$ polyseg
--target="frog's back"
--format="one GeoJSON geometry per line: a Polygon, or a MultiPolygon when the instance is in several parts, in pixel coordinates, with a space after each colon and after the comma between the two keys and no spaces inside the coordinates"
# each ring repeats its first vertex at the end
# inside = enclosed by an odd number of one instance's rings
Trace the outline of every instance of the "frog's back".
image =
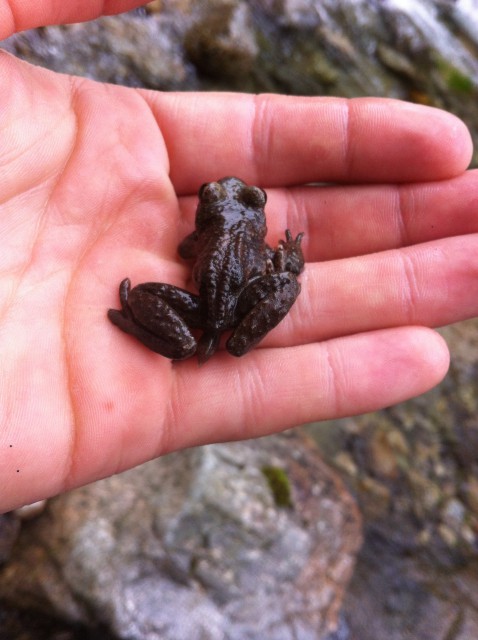
{"type": "Polygon", "coordinates": [[[264,273],[266,261],[265,246],[262,234],[249,223],[242,221],[232,227],[229,232],[209,237],[198,257],[194,271],[194,278],[199,290],[206,325],[212,330],[223,331],[235,325],[235,311],[238,298],[241,293],[250,280],[256,276],[264,273]]]}

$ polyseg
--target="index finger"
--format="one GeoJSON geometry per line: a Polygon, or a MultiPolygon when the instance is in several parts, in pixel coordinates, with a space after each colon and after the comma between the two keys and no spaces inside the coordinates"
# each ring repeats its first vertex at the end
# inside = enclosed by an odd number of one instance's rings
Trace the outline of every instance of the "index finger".
{"type": "Polygon", "coordinates": [[[171,177],[178,193],[182,195],[194,192],[201,183],[229,175],[238,175],[247,182],[267,187],[318,182],[407,182],[440,180],[459,174],[468,166],[472,151],[471,138],[465,126],[458,118],[441,110],[389,99],[369,98],[350,99],[290,97],[271,95],[173,93],[163,94],[144,92],[163,134],[170,155],[171,177]]]}
{"type": "Polygon", "coordinates": [[[53,24],[61,24],[91,20],[100,16],[123,12],[146,3],[142,0],[85,0],[80,3],[71,3],[60,0],[0,0],[0,41],[15,33],[26,30],[31,28],[53,24]]]}

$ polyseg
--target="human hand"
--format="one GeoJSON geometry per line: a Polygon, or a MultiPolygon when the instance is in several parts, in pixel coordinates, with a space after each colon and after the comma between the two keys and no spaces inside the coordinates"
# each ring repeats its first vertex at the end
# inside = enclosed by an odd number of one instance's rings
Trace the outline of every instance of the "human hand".
{"type": "MultiPolygon", "coordinates": [[[[478,173],[464,172],[472,153],[468,132],[456,118],[440,111],[386,100],[362,99],[352,101],[224,94],[163,94],[104,85],[35,68],[4,53],[0,55],[0,236],[3,242],[0,263],[0,352],[3,358],[0,376],[0,512],[120,471],[167,452],[208,442],[262,436],[297,424],[375,410],[423,392],[441,380],[448,367],[448,350],[438,333],[416,325],[439,326],[478,314],[477,216],[478,173]],[[192,230],[198,185],[233,174],[267,189],[269,240],[273,245],[286,229],[305,232],[303,244],[307,265],[301,277],[302,292],[287,318],[252,352],[238,360],[222,350],[200,369],[195,358],[176,364],[151,352],[113,326],[106,318],[106,309],[118,306],[117,285],[126,274],[136,283],[152,280],[186,285],[191,269],[176,256],[177,243],[192,230]],[[329,182],[334,186],[309,187],[310,182],[329,182]]],[[[42,2],[44,14],[55,3],[42,2]]],[[[33,25],[17,21],[20,29],[33,25]]]]}

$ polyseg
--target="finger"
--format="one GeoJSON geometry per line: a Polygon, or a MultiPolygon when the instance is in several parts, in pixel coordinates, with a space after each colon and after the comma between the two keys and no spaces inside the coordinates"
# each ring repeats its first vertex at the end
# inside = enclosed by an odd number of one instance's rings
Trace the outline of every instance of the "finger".
{"type": "MultiPolygon", "coordinates": [[[[470,170],[457,177],[436,182],[399,185],[353,185],[310,187],[300,187],[289,189],[268,189],[266,211],[268,230],[268,241],[271,246],[276,246],[278,239],[284,237],[284,230],[288,228],[295,232],[304,231],[303,247],[308,261],[323,261],[372,253],[447,237],[478,232],[478,218],[475,213],[478,196],[478,170],[470,170]]],[[[179,199],[183,217],[181,231],[182,235],[189,233],[193,227],[197,196],[189,196],[179,199]]]]}
{"type": "Polygon", "coordinates": [[[159,393],[162,379],[166,380],[164,359],[153,360],[154,354],[149,354],[150,369],[156,367],[157,379],[136,378],[128,393],[104,403],[105,393],[89,396],[87,410],[76,425],[76,436],[70,437],[66,431],[53,461],[43,452],[52,448],[51,440],[35,443],[27,460],[23,460],[23,471],[27,470],[33,481],[19,483],[20,476],[15,473],[15,459],[2,470],[2,477],[15,480],[0,497],[1,512],[132,467],[154,457],[178,449],[207,443],[256,437],[280,431],[299,424],[366,412],[388,406],[424,392],[441,380],[448,368],[448,350],[440,336],[424,328],[406,327],[341,338],[325,343],[281,349],[258,349],[239,360],[220,352],[202,368],[191,360],[177,364],[165,397],[159,393]],[[119,422],[114,418],[121,414],[125,420],[119,422]],[[129,404],[130,416],[125,412],[129,404]]]}
{"type": "Polygon", "coordinates": [[[302,291],[290,313],[284,320],[264,341],[264,346],[305,343],[363,331],[405,325],[442,326],[478,315],[478,235],[472,234],[367,256],[307,265],[301,277],[302,291]]]}
{"type": "Polygon", "coordinates": [[[102,15],[120,13],[145,4],[144,0],[85,0],[80,3],[71,3],[60,0],[0,0],[0,40],[7,38],[14,33],[36,27],[54,24],[62,24],[74,22],[81,22],[94,19],[102,15]]]}
{"type": "Polygon", "coordinates": [[[241,94],[163,94],[144,92],[145,98],[150,102],[168,147],[171,160],[171,176],[178,193],[183,195],[194,193],[200,184],[227,175],[237,175],[247,182],[267,187],[316,182],[388,182],[421,181],[443,179],[460,173],[468,166],[472,150],[471,139],[463,123],[451,114],[435,109],[387,99],[364,98],[349,100],[330,98],[304,98],[264,95],[256,96],[241,94]]]}
{"type": "Polygon", "coordinates": [[[478,171],[469,171],[457,177],[447,180],[419,184],[342,186],[298,188],[290,191],[282,190],[270,190],[268,202],[268,225],[273,244],[281,237],[286,228],[305,232],[304,243],[307,259],[320,261],[367,254],[448,237],[478,232],[478,219],[476,212],[478,193],[478,171]]]}
{"type": "Polygon", "coordinates": [[[264,435],[303,423],[363,413],[391,405],[424,392],[439,382],[447,371],[449,360],[447,347],[439,335],[425,328],[409,327],[368,333],[317,344],[283,349],[259,349],[236,361],[226,354],[220,354],[203,368],[187,364],[179,370],[173,396],[184,400],[177,403],[173,425],[169,430],[169,440],[162,443],[169,450],[216,441],[245,439],[264,435]]]}

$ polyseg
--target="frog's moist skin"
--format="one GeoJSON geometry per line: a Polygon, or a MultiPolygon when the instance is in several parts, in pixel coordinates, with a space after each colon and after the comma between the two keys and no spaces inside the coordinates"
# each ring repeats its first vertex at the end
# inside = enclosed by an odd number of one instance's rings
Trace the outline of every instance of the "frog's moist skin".
{"type": "Polygon", "coordinates": [[[267,198],[265,191],[234,177],[226,177],[218,181],[204,184],[199,190],[199,201],[196,214],[196,229],[181,242],[177,251],[182,258],[194,260],[193,281],[198,290],[196,294],[169,284],[151,282],[137,285],[132,289],[128,277],[121,282],[119,290],[121,310],[109,309],[108,316],[113,323],[125,332],[134,336],[150,349],[168,358],[181,360],[196,354],[200,363],[204,362],[216,351],[222,332],[232,332],[226,343],[226,350],[234,356],[243,356],[285,317],[301,290],[297,277],[305,267],[301,248],[302,232],[294,239],[288,229],[275,251],[264,242],[267,230],[264,209],[267,198]],[[201,330],[202,334],[198,341],[195,337],[196,330],[201,330]]]}

